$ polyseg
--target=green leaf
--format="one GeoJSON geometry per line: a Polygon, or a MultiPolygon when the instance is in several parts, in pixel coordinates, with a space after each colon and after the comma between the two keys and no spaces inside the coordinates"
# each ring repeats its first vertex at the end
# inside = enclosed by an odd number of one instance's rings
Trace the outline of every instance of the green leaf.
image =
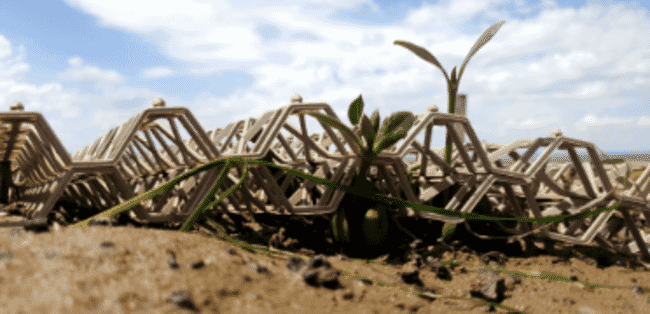
{"type": "Polygon", "coordinates": [[[354,125],[358,124],[358,123],[363,111],[364,103],[361,94],[350,104],[350,105],[348,113],[349,121],[350,121],[352,125],[354,125]]]}
{"type": "Polygon", "coordinates": [[[317,112],[307,112],[307,114],[317,119],[321,123],[337,129],[344,135],[356,142],[356,143],[360,149],[363,148],[363,145],[360,138],[348,127],[346,126],[337,119],[321,113],[317,112]]]}
{"type": "Polygon", "coordinates": [[[372,128],[373,129],[375,134],[377,134],[379,127],[380,118],[379,111],[377,108],[372,114],[370,118],[370,120],[372,128]]]}
{"type": "Polygon", "coordinates": [[[443,226],[441,234],[441,238],[443,242],[449,240],[454,233],[456,228],[457,224],[453,223],[445,223],[443,226]]]}
{"type": "Polygon", "coordinates": [[[385,136],[393,133],[398,126],[406,120],[409,116],[413,119],[413,114],[408,111],[398,111],[400,112],[395,112],[388,116],[384,121],[379,131],[379,135],[385,136]]]}
{"type": "Polygon", "coordinates": [[[361,120],[361,130],[362,136],[366,138],[367,147],[373,147],[376,135],[375,131],[372,127],[370,119],[364,114],[361,120]]]}
{"type": "Polygon", "coordinates": [[[402,111],[393,114],[387,118],[381,128],[374,147],[373,148],[376,155],[383,150],[391,146],[403,138],[407,135],[414,122],[415,118],[411,112],[406,111],[402,111]]]}
{"type": "Polygon", "coordinates": [[[506,21],[502,21],[495,24],[485,31],[470,50],[463,63],[460,70],[458,77],[458,81],[460,80],[464,72],[464,70],[471,57],[475,55],[477,51],[485,45],[497,32],[500,28],[506,21]]]}
{"type": "Polygon", "coordinates": [[[448,82],[449,78],[446,72],[440,63],[430,52],[425,49],[421,47],[406,41],[395,40],[393,44],[402,46],[406,48],[424,60],[434,65],[440,69],[443,73],[448,82]]]}

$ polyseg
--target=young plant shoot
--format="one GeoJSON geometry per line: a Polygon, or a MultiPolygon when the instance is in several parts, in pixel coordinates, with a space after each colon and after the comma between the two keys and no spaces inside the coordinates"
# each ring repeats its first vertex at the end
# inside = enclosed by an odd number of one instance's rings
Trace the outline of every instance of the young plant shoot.
{"type": "MultiPolygon", "coordinates": [[[[356,144],[360,159],[360,164],[355,176],[352,181],[350,188],[365,194],[377,194],[378,190],[373,183],[367,177],[367,172],[375,159],[381,151],[390,147],[405,137],[414,123],[415,117],[411,112],[401,111],[391,114],[379,128],[380,117],[379,111],[375,110],[370,118],[363,113],[364,104],[361,94],[349,106],[348,117],[351,124],[358,127],[359,132],[355,132],[350,128],[334,118],[315,112],[306,113],[317,119],[320,123],[328,125],[337,129],[356,144]]],[[[346,193],[332,220],[332,231],[335,238],[345,253],[359,256],[375,254],[377,249],[388,239],[389,225],[388,206],[379,202],[346,193]]]]}
{"type": "MultiPolygon", "coordinates": [[[[506,21],[502,21],[495,24],[485,31],[470,50],[465,59],[457,76],[456,67],[452,68],[451,77],[448,76],[446,71],[437,59],[426,49],[406,41],[396,40],[393,44],[403,46],[424,60],[438,67],[442,72],[447,82],[448,92],[448,113],[455,113],[455,103],[461,77],[464,72],[466,66],[469,61],[477,52],[481,48],[489,41],[490,41],[505,22],[506,21]]],[[[445,144],[445,162],[451,165],[451,159],[452,147],[450,134],[447,133],[445,144]]],[[[441,238],[446,241],[454,232],[456,224],[450,223],[446,223],[443,227],[441,238]]],[[[449,195],[446,193],[445,201],[449,201],[449,195]]]]}

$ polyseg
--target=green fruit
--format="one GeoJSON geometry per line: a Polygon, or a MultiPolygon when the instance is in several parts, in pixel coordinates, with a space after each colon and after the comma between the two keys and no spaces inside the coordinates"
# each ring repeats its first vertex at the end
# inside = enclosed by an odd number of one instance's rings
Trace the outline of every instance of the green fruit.
{"type": "Polygon", "coordinates": [[[388,237],[388,215],[384,207],[380,206],[377,208],[373,208],[368,210],[365,215],[362,227],[363,233],[365,240],[366,244],[370,246],[377,247],[385,243],[388,237]]]}
{"type": "Polygon", "coordinates": [[[332,228],[334,239],[338,242],[346,242],[344,243],[350,242],[349,227],[347,220],[343,211],[339,209],[335,213],[332,219],[332,228]]]}

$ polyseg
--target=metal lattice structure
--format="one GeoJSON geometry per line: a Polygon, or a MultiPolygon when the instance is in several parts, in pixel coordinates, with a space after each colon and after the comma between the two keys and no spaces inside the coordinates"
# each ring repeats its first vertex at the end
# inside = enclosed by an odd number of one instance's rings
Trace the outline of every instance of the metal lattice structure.
{"type": "MultiPolygon", "coordinates": [[[[1,201],[28,219],[20,221],[0,222],[0,226],[10,226],[47,223],[47,218],[57,200],[66,200],[87,211],[99,212],[161,185],[191,169],[224,157],[238,157],[266,161],[345,185],[350,183],[360,162],[357,144],[334,128],[324,125],[305,112],[318,112],[339,119],[327,103],[303,103],[300,95],[294,95],[289,105],[268,111],[256,118],[243,119],[206,132],[187,108],[166,107],[162,99],[155,99],[153,105],[103,135],[82,150],[69,155],[40,113],[24,111],[20,103],[13,105],[10,112],[0,113],[0,151],[1,201]],[[181,132],[190,136],[182,139],[181,132]]],[[[621,252],[636,253],[649,259],[648,245],[650,238],[642,228],[650,212],[650,162],[635,168],[641,175],[626,185],[622,180],[627,165],[602,165],[607,158],[593,143],[563,136],[557,129],[549,137],[519,140],[503,145],[490,145],[479,141],[468,119],[460,115],[440,113],[433,105],[426,112],[415,115],[414,124],[404,139],[380,153],[367,174],[382,194],[404,199],[417,204],[431,205],[463,213],[477,212],[504,217],[543,217],[551,215],[584,213],[623,201],[620,207],[583,220],[566,221],[539,226],[533,223],[509,222],[495,224],[512,237],[527,234],[573,244],[588,245],[592,243],[621,252]],[[431,147],[433,137],[448,134],[453,144],[451,164],[444,162],[444,149],[431,147]],[[563,163],[554,162],[552,154],[565,151],[569,159],[563,163]],[[445,131],[434,134],[433,127],[443,127],[445,131]],[[420,170],[410,171],[416,165],[420,170]]],[[[313,215],[334,213],[345,193],[292,175],[285,171],[264,165],[249,165],[249,178],[242,187],[221,203],[208,211],[210,215],[226,212],[271,213],[281,215],[313,215]]],[[[131,209],[130,217],[145,222],[181,222],[191,215],[216,181],[221,168],[213,168],[184,181],[172,189],[131,209]]],[[[465,219],[395,207],[395,213],[447,222],[464,223],[465,219]]],[[[244,174],[244,166],[236,164],[216,195],[236,184],[244,174]]],[[[486,237],[490,237],[490,230],[478,230],[486,237]]]]}

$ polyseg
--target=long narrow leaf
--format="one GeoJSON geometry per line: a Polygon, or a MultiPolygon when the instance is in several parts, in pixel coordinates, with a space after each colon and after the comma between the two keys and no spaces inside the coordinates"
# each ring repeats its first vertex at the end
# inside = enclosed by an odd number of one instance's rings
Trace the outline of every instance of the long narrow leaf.
{"type": "Polygon", "coordinates": [[[78,228],[87,228],[92,220],[99,217],[104,217],[109,218],[114,217],[135,207],[143,202],[162,194],[179,183],[201,172],[209,170],[213,168],[219,168],[229,161],[232,161],[242,159],[241,157],[228,157],[213,161],[207,164],[200,166],[177,177],[164,184],[159,187],[140,194],[122,203],[100,213],[77,223],[74,226],[78,228]]]}
{"type": "Polygon", "coordinates": [[[330,188],[398,207],[409,207],[415,210],[435,213],[446,216],[471,220],[518,221],[521,222],[532,222],[540,224],[549,223],[555,223],[570,220],[583,219],[591,217],[595,217],[604,212],[619,209],[620,203],[607,207],[600,208],[590,212],[565,215],[538,217],[496,217],[486,216],[474,213],[463,213],[433,206],[422,205],[398,198],[379,194],[374,194],[370,195],[366,192],[356,189],[338,184],[329,180],[301,172],[292,168],[280,166],[266,161],[251,159],[245,159],[241,157],[230,157],[210,162],[173,179],[159,187],[143,193],[121,204],[74,225],[76,227],[87,227],[89,221],[99,216],[106,217],[112,217],[139,204],[141,202],[149,199],[164,192],[168,189],[198,173],[213,168],[218,167],[225,162],[230,162],[234,164],[238,164],[261,165],[282,170],[293,176],[299,177],[330,188]]]}
{"type": "Polygon", "coordinates": [[[359,149],[363,146],[359,137],[348,127],[335,118],[328,116],[318,112],[308,112],[307,114],[317,119],[319,122],[329,126],[335,128],[341,132],[350,139],[356,143],[359,149]]]}
{"type": "Polygon", "coordinates": [[[425,49],[421,47],[406,41],[395,40],[393,45],[399,45],[406,48],[424,60],[434,65],[440,69],[443,73],[447,81],[449,81],[449,78],[445,70],[440,63],[430,52],[425,49]]]}
{"type": "Polygon", "coordinates": [[[206,205],[210,203],[216,193],[221,187],[225,181],[233,165],[232,162],[227,162],[225,165],[216,181],[197,208],[193,212],[190,216],[181,227],[180,231],[188,231],[194,223],[203,212],[207,209],[206,205]]]}
{"type": "Polygon", "coordinates": [[[460,70],[458,77],[458,81],[460,80],[464,72],[464,70],[471,57],[475,55],[479,49],[483,47],[488,41],[490,41],[500,28],[506,21],[502,21],[495,24],[485,31],[470,50],[463,63],[460,70]]]}
{"type": "MultiPolygon", "coordinates": [[[[242,186],[244,182],[248,179],[249,175],[249,168],[250,167],[246,166],[245,172],[240,180],[234,185],[222,193],[220,195],[218,199],[214,201],[203,207],[199,206],[195,212],[188,218],[179,230],[179,231],[186,232],[190,230],[199,218],[207,209],[212,208],[220,203],[232,194],[242,186]]],[[[219,188],[223,183],[218,180],[213,187],[219,188]]],[[[210,195],[214,196],[214,193],[207,193],[210,195]]],[[[229,171],[228,167],[228,172],[224,172],[227,174],[229,171]]]]}

